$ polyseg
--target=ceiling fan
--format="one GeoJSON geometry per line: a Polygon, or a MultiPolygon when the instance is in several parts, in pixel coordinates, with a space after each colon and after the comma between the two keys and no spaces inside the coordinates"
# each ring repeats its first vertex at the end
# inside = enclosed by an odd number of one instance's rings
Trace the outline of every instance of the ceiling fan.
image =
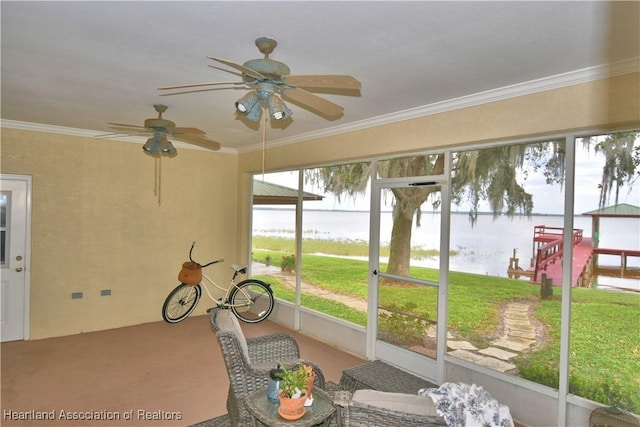
{"type": "Polygon", "coordinates": [[[165,105],[159,104],[152,105],[158,114],[158,118],[149,118],[144,121],[144,126],[115,123],[109,123],[109,127],[120,132],[101,135],[96,136],[96,138],[103,138],[116,137],[126,135],[133,136],[138,135],[153,134],[143,146],[143,150],[148,154],[154,156],[155,162],[154,193],[158,200],[158,205],[161,205],[161,161],[162,155],[173,156],[178,152],[168,138],[184,142],[206,148],[212,150],[220,150],[220,144],[207,138],[204,131],[196,128],[186,127],[176,127],[174,122],[163,118],[162,114],[169,108],[165,105]]]}
{"type": "Polygon", "coordinates": [[[152,105],[158,114],[158,118],[149,118],[144,121],[144,126],[115,123],[109,123],[110,128],[121,132],[102,135],[97,137],[114,137],[126,135],[143,135],[151,133],[153,136],[147,140],[143,147],[144,151],[152,155],[165,155],[172,156],[178,152],[168,138],[188,143],[212,150],[220,150],[220,144],[207,138],[204,131],[196,128],[188,127],[177,127],[173,121],[167,120],[162,117],[162,113],[166,111],[168,106],[160,104],[152,105]]]}
{"type": "MultiPolygon", "coordinates": [[[[209,67],[223,70],[241,77],[242,81],[236,82],[231,81],[188,84],[160,87],[159,90],[169,90],[193,88],[209,86],[232,85],[227,88],[240,87],[255,89],[246,94],[235,103],[236,109],[248,119],[255,122],[259,120],[263,108],[267,109],[271,118],[277,120],[284,120],[291,116],[292,112],[287,106],[282,99],[288,100],[302,107],[328,119],[333,120],[342,116],[344,108],[309,91],[360,96],[361,83],[353,77],[348,75],[291,75],[289,67],[284,63],[268,58],[277,45],[276,40],[266,37],[260,37],[254,41],[259,51],[264,54],[264,58],[250,60],[241,65],[232,61],[214,57],[207,57],[237,71],[234,71],[209,65],[209,67]]],[[[217,88],[210,88],[162,94],[162,96],[213,90],[217,88]]]]}

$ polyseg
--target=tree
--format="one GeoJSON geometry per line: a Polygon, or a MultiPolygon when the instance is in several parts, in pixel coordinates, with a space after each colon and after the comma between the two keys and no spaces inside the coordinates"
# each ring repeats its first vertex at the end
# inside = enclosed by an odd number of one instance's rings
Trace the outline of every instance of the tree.
{"type": "Polygon", "coordinates": [[[473,151],[457,152],[454,157],[452,171],[452,201],[457,205],[467,200],[472,205],[469,214],[471,222],[475,223],[481,201],[487,201],[494,216],[502,214],[512,216],[518,212],[530,216],[533,210],[532,195],[526,191],[521,181],[526,180],[531,171],[536,171],[542,168],[548,184],[553,181],[562,183],[564,179],[564,140],[541,143],[501,146],[473,151]]]}
{"type": "Polygon", "coordinates": [[[615,205],[619,201],[620,190],[628,183],[630,192],[633,184],[640,174],[640,145],[636,144],[639,133],[635,132],[626,132],[607,135],[604,140],[599,141],[595,138],[586,138],[583,143],[588,150],[590,144],[594,146],[595,153],[599,153],[603,154],[605,158],[605,162],[602,173],[602,182],[600,185],[600,192],[599,207],[603,208],[610,202],[611,192],[615,191],[615,205]]]}
{"type": "MultiPolygon", "coordinates": [[[[470,204],[469,217],[472,224],[476,221],[481,201],[487,201],[494,216],[503,214],[510,216],[520,213],[531,216],[533,209],[532,195],[526,191],[523,183],[532,171],[542,171],[548,183],[563,183],[565,174],[565,140],[538,143],[502,146],[453,153],[452,162],[452,200],[456,205],[466,201],[470,204]]],[[[409,188],[395,188],[391,190],[393,194],[393,224],[387,273],[408,276],[410,263],[412,223],[415,217],[419,226],[421,207],[438,188],[431,186],[418,186],[409,188]]],[[[611,188],[615,185],[617,201],[618,190],[626,183],[630,184],[637,178],[634,174],[640,163],[640,147],[634,146],[638,133],[631,132],[609,136],[595,145],[596,152],[603,152],[607,160],[603,174],[601,200],[611,192],[611,188]]],[[[306,182],[318,186],[340,198],[364,193],[371,173],[370,163],[356,163],[306,170],[306,182]]],[[[377,162],[377,175],[381,178],[436,175],[444,173],[445,154],[437,154],[399,158],[377,162]]],[[[439,198],[431,202],[438,208],[439,198]]]]}
{"type": "MultiPolygon", "coordinates": [[[[394,196],[393,211],[393,222],[390,246],[390,253],[387,272],[400,275],[408,275],[410,264],[412,227],[414,215],[419,223],[421,205],[438,189],[432,186],[417,186],[410,188],[395,188],[391,190],[394,196]]],[[[390,160],[379,164],[377,171],[380,177],[389,178],[398,177],[436,175],[444,174],[444,155],[436,155],[434,156],[419,156],[390,160]]],[[[436,206],[439,201],[435,201],[436,206]]]]}

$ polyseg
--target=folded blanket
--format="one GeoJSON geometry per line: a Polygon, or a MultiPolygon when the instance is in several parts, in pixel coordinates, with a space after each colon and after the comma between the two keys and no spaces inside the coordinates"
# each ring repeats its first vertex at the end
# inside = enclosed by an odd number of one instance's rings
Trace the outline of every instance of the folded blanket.
{"type": "Polygon", "coordinates": [[[445,383],[438,388],[424,389],[419,390],[417,394],[430,397],[435,405],[437,414],[443,417],[449,427],[513,427],[514,424],[508,407],[500,404],[494,399],[481,386],[455,383],[445,383]]]}

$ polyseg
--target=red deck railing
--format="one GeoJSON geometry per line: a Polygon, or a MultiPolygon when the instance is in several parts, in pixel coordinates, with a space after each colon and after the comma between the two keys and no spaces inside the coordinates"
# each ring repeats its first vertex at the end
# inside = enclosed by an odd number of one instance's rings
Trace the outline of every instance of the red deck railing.
{"type": "MultiPolygon", "coordinates": [[[[537,253],[535,246],[533,252],[537,254],[532,282],[538,282],[540,272],[545,271],[550,264],[562,259],[563,253],[563,228],[557,227],[548,227],[544,225],[539,225],[534,227],[534,246],[537,244],[537,253]]],[[[573,244],[574,246],[583,240],[583,229],[573,229],[573,244]]]]}

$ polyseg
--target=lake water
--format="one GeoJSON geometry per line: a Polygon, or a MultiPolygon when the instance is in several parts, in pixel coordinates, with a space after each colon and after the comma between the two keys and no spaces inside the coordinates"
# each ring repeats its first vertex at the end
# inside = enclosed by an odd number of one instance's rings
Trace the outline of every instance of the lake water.
{"type": "MultiPolygon", "coordinates": [[[[563,216],[549,215],[518,216],[511,218],[505,216],[479,215],[476,224],[472,226],[466,213],[452,213],[450,249],[457,253],[450,258],[450,270],[506,277],[509,261],[515,249],[522,268],[528,268],[534,250],[532,241],[534,226],[563,227],[563,216]]],[[[369,241],[369,212],[352,211],[305,210],[303,217],[303,239],[355,240],[369,241]]],[[[640,220],[626,218],[602,218],[600,225],[600,248],[640,249],[640,220]]],[[[295,222],[295,209],[283,209],[255,208],[253,216],[253,233],[258,235],[294,238],[295,222]]],[[[412,246],[427,249],[439,249],[440,214],[436,213],[422,213],[420,228],[413,225],[412,246]]],[[[602,277],[597,278],[599,285],[640,289],[640,280],[602,277]]],[[[381,216],[381,244],[388,244],[393,222],[391,212],[383,212],[381,216]]],[[[575,216],[574,228],[582,229],[586,238],[592,238],[590,216],[575,216]]],[[[413,266],[438,267],[438,258],[431,258],[412,262],[413,266]]],[[[619,266],[619,258],[600,256],[601,265],[619,266]]],[[[629,258],[629,266],[640,268],[640,258],[629,258]]]]}

